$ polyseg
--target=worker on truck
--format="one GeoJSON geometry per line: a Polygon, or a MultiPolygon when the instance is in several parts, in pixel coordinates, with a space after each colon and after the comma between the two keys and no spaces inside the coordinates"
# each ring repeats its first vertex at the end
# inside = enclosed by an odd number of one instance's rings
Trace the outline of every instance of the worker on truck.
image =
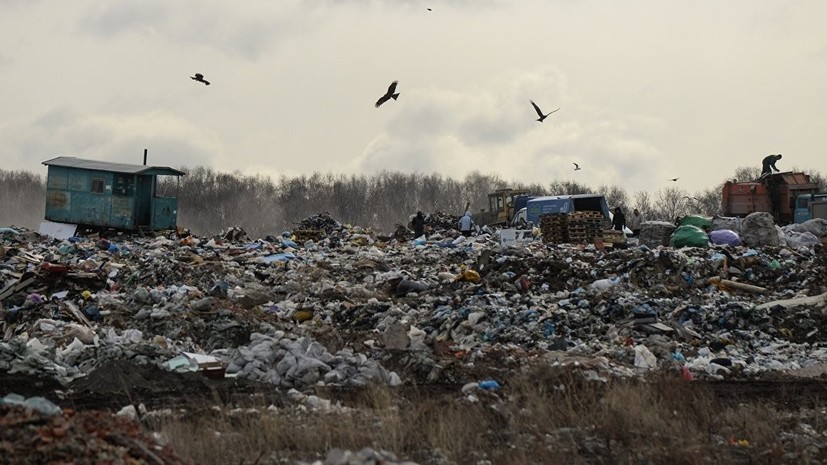
{"type": "Polygon", "coordinates": [[[765,175],[772,173],[772,170],[779,172],[780,170],[774,164],[783,157],[780,153],[776,155],[770,155],[766,157],[762,160],[762,171],[761,175],[762,179],[765,175]]]}
{"type": "Polygon", "coordinates": [[[766,186],[769,197],[771,209],[774,218],[778,219],[780,215],[778,194],[777,193],[775,184],[771,182],[770,174],[771,175],[773,169],[777,172],[781,171],[774,164],[783,157],[780,153],[776,155],[769,155],[762,160],[762,172],[760,178],[766,186]]]}

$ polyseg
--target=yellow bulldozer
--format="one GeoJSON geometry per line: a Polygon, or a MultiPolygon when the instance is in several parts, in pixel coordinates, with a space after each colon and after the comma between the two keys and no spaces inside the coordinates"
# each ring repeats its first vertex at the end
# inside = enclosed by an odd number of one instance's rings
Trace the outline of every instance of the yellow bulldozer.
{"type": "Polygon", "coordinates": [[[483,209],[479,212],[471,214],[476,225],[503,226],[509,225],[515,214],[515,201],[516,197],[529,194],[524,190],[507,188],[498,189],[492,193],[488,194],[488,209],[483,209]]]}

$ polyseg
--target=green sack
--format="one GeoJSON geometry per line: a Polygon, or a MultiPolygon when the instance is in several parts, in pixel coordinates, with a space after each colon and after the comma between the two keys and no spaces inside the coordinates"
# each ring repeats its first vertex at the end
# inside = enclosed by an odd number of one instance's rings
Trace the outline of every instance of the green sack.
{"type": "Polygon", "coordinates": [[[711,227],[711,222],[704,218],[699,216],[690,216],[683,217],[680,221],[681,226],[687,225],[691,225],[696,226],[702,229],[711,227]]]}
{"type": "Polygon", "coordinates": [[[670,244],[673,247],[708,247],[708,235],[700,228],[693,225],[684,225],[677,228],[671,237],[670,244]]]}

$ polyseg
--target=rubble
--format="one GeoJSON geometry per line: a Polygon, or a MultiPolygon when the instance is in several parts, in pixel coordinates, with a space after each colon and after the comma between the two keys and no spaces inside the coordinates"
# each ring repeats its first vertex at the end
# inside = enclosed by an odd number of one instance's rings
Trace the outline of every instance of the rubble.
{"type": "Polygon", "coordinates": [[[127,417],[100,411],[77,412],[70,410],[65,411],[52,404],[48,411],[30,407],[32,399],[27,399],[22,404],[7,401],[7,396],[0,403],[0,444],[3,450],[3,463],[14,464],[49,463],[116,463],[166,465],[185,464],[174,453],[168,445],[163,445],[137,422],[127,417]]]}

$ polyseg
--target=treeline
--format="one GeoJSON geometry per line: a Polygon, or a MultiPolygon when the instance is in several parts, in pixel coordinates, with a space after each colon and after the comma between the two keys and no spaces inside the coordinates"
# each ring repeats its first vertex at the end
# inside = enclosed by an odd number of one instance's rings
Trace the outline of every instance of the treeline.
{"type": "Polygon", "coordinates": [[[28,171],[8,171],[0,169],[0,227],[11,226],[20,226],[35,229],[43,219],[45,212],[46,189],[44,180],[36,174],[28,171]]]}
{"type": "MultiPolygon", "coordinates": [[[[223,173],[206,167],[182,168],[187,176],[162,178],[159,184],[159,194],[179,197],[179,224],[200,235],[210,235],[233,226],[243,227],[252,238],[292,229],[305,218],[324,211],[342,223],[393,231],[396,224],[407,224],[409,215],[419,210],[428,213],[439,211],[460,216],[468,203],[472,212],[488,208],[488,193],[507,187],[522,189],[537,195],[554,195],[603,193],[611,207],[620,206],[627,211],[637,207],[648,220],[672,221],[678,216],[693,214],[711,216],[721,214],[721,190],[724,181],[730,179],[755,179],[759,173],[757,169],[741,168],[731,177],[708,189],[691,193],[675,185],[652,192],[640,191],[629,193],[623,187],[602,185],[595,187],[572,181],[556,181],[546,185],[509,182],[494,174],[472,173],[459,180],[435,174],[384,172],[369,176],[353,175],[315,174],[308,176],[272,178],[246,175],[239,172],[223,173]]],[[[43,218],[45,207],[45,187],[43,178],[30,172],[0,170],[0,226],[15,225],[36,229],[43,218]]],[[[819,184],[821,192],[825,190],[825,177],[817,173],[810,176],[819,184]]]]}

